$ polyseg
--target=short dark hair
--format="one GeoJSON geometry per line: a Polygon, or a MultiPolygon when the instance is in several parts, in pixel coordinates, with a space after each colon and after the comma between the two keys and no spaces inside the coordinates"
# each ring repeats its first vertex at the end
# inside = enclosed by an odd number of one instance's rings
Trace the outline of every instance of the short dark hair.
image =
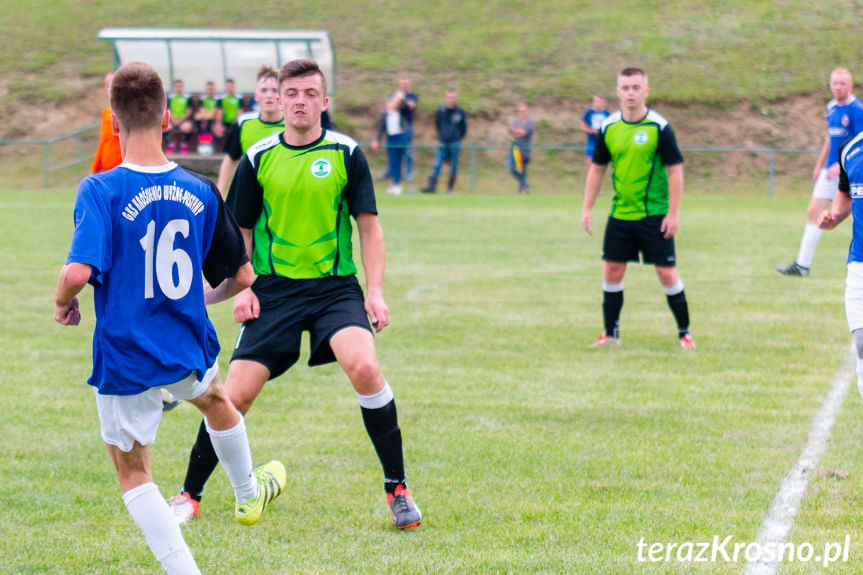
{"type": "Polygon", "coordinates": [[[138,130],[160,129],[162,120],[167,104],[166,93],[161,79],[155,69],[143,62],[131,62],[122,66],[115,74],[110,86],[110,107],[119,122],[128,131],[138,130]]]}
{"type": "Polygon", "coordinates": [[[647,75],[645,71],[641,68],[633,66],[627,67],[622,70],[619,75],[626,77],[632,76],[639,75],[646,77],[647,75]]]}
{"type": "Polygon", "coordinates": [[[312,76],[317,74],[321,79],[324,96],[327,91],[327,83],[326,78],[315,60],[307,59],[295,59],[284,64],[279,73],[278,77],[280,90],[283,82],[288,79],[312,76]]]}
{"type": "Polygon", "coordinates": [[[259,69],[256,77],[256,81],[259,82],[263,79],[268,78],[272,78],[278,80],[278,72],[272,67],[268,65],[262,65],[259,69]]]}

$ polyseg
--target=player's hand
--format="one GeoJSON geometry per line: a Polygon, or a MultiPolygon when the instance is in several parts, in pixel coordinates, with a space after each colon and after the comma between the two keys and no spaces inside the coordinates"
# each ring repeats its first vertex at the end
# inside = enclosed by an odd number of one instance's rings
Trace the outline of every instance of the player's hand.
{"type": "Polygon", "coordinates": [[[840,223],[837,214],[829,210],[825,210],[817,217],[817,223],[820,228],[826,230],[832,230],[840,223]]]}
{"type": "Polygon", "coordinates": [[[233,307],[233,313],[235,321],[239,323],[243,323],[247,321],[253,320],[258,318],[260,314],[260,304],[258,298],[254,293],[251,288],[247,288],[235,296],[233,307]]]}
{"type": "Polygon", "coordinates": [[[592,230],[591,226],[592,220],[592,210],[588,209],[583,209],[582,216],[582,224],[585,230],[588,234],[592,236],[592,230]]]}
{"type": "Polygon", "coordinates": [[[827,173],[827,178],[831,180],[835,180],[839,175],[840,170],[840,166],[838,162],[828,168],[827,173]]]}
{"type": "Polygon", "coordinates": [[[378,140],[374,140],[371,145],[373,151],[378,149],[380,144],[378,140]]]}
{"type": "Polygon", "coordinates": [[[664,238],[668,239],[674,236],[677,232],[679,228],[679,221],[678,216],[669,214],[665,216],[662,222],[661,229],[664,238]]]}
{"type": "Polygon", "coordinates": [[[68,326],[74,326],[79,324],[81,318],[78,301],[77,297],[73,297],[66,305],[55,304],[54,320],[61,324],[68,326]]]}
{"type": "Polygon", "coordinates": [[[821,171],[821,167],[816,166],[813,171],[812,176],[812,178],[813,182],[817,182],[819,176],[821,171]]]}
{"type": "Polygon", "coordinates": [[[376,332],[379,333],[385,327],[390,324],[390,314],[387,306],[382,296],[369,294],[364,303],[364,308],[376,332]]]}

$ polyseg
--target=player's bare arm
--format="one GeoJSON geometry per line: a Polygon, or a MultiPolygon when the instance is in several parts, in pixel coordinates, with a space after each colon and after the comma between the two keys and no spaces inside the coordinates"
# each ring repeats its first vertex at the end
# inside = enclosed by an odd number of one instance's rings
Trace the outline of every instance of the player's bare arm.
{"type": "Polygon", "coordinates": [[[255,275],[251,264],[247,262],[239,269],[235,275],[222,281],[216,288],[212,288],[209,284],[205,284],[204,299],[206,305],[214,304],[231,298],[250,287],[254,280],[255,275]]]}
{"type": "Polygon", "coordinates": [[[585,185],[582,215],[582,224],[588,235],[592,235],[592,209],[599,192],[606,166],[591,163],[587,176],[585,185]]]}
{"type": "Polygon", "coordinates": [[[225,154],[219,170],[217,185],[224,199],[226,197],[230,184],[238,165],[239,161],[235,161],[227,154],[225,154]]]}
{"type": "Polygon", "coordinates": [[[390,313],[383,297],[383,281],[386,257],[383,232],[376,214],[370,213],[361,213],[356,216],[356,220],[360,239],[362,260],[366,281],[366,296],[364,307],[377,333],[390,324],[390,313]]]}
{"type": "Polygon", "coordinates": [[[91,265],[74,262],[62,266],[54,298],[55,302],[54,320],[63,325],[78,325],[81,319],[77,296],[87,284],[91,275],[91,265]]]}
{"type": "Polygon", "coordinates": [[[667,166],[669,197],[669,205],[668,212],[663,221],[661,229],[666,239],[673,237],[678,232],[679,226],[679,209],[682,196],[683,186],[683,164],[667,166]]]}
{"type": "MultiPolygon", "coordinates": [[[[241,323],[256,319],[260,316],[260,304],[258,299],[251,288],[251,286],[237,293],[234,299],[233,310],[234,318],[236,322],[241,323]]],[[[253,242],[252,229],[240,228],[243,238],[247,254],[252,254],[252,246],[253,242]]],[[[250,285],[255,280],[253,276],[250,285]]]]}

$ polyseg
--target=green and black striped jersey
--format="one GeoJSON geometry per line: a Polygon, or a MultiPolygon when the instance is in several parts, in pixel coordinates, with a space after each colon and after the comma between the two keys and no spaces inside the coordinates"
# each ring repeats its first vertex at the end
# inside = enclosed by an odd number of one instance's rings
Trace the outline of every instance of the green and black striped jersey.
{"type": "Polygon", "coordinates": [[[240,116],[228,135],[225,145],[225,152],[234,160],[238,160],[257,142],[273,134],[284,131],[285,125],[283,118],[276,122],[266,122],[260,119],[259,113],[249,112],[240,116]]]}
{"type": "Polygon", "coordinates": [[[241,227],[253,230],[253,253],[251,257],[255,272],[260,275],[275,275],[296,279],[356,275],[357,268],[353,260],[351,216],[355,217],[360,213],[377,213],[372,177],[365,157],[355,140],[341,133],[325,130],[319,140],[306,146],[296,147],[284,143],[283,133],[276,134],[254,144],[241,160],[226,200],[241,227]]]}
{"type": "Polygon", "coordinates": [[[640,220],[650,216],[668,214],[668,181],[666,167],[682,163],[683,158],[670,125],[665,118],[653,110],[649,110],[640,121],[631,123],[623,120],[620,110],[612,114],[601,125],[592,162],[601,165],[613,164],[613,184],[615,193],[612,202],[611,217],[623,220],[640,220]]]}

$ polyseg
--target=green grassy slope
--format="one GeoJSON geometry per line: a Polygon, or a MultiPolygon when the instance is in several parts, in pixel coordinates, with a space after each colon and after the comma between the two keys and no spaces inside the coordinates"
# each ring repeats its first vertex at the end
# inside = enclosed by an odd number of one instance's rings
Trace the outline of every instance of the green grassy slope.
{"type": "MultiPolygon", "coordinates": [[[[654,98],[703,102],[743,98],[776,99],[791,93],[810,93],[823,87],[826,70],[839,62],[855,69],[863,57],[858,41],[862,29],[860,5],[841,0],[779,2],[731,0],[726,2],[642,2],[635,0],[522,2],[469,0],[458,3],[367,0],[331,2],[314,6],[294,0],[264,0],[251,4],[227,0],[153,1],[5,0],[0,16],[5,41],[0,46],[0,77],[7,79],[8,94],[3,103],[7,115],[34,95],[52,101],[81,95],[79,86],[56,79],[79,75],[100,76],[111,64],[110,45],[97,41],[96,32],[105,26],[327,29],[334,40],[341,79],[339,100],[347,105],[369,106],[389,90],[397,74],[404,70],[416,78],[416,88],[426,95],[447,85],[458,85],[464,102],[471,111],[493,111],[516,95],[532,98],[542,95],[581,101],[593,91],[606,90],[615,70],[627,63],[641,64],[660,79],[653,88],[654,98]]],[[[420,108],[436,106],[435,99],[426,98],[420,108]]]]}

